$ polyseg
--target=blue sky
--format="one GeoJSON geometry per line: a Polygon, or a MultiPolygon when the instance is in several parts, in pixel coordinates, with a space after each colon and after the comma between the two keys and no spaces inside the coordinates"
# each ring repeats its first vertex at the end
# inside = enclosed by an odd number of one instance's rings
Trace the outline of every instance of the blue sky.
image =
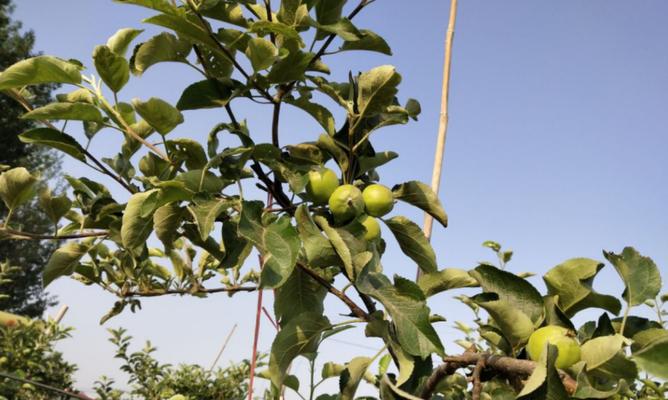
{"type": "MultiPolygon", "coordinates": [[[[510,270],[541,273],[572,256],[602,259],[601,249],[619,251],[628,244],[654,259],[665,276],[668,271],[667,165],[664,157],[668,151],[668,49],[667,2],[660,0],[633,2],[619,0],[557,1],[510,0],[501,2],[463,1],[460,5],[454,46],[449,129],[441,196],[451,221],[447,230],[435,227],[433,242],[441,266],[468,268],[493,255],[479,245],[485,240],[495,239],[516,252],[510,270]]],[[[49,290],[72,308],[64,322],[75,327],[74,337],[60,345],[67,357],[81,366],[77,376],[81,387],[87,390],[100,374],[122,378],[105,328],[121,326],[128,328],[140,346],[148,338],[160,349],[158,355],[164,362],[191,362],[209,365],[233,323],[240,325],[221,362],[249,357],[256,294],[242,294],[230,300],[225,295],[206,299],[166,298],[144,301],[144,309],[136,314],[126,313],[99,327],[97,320],[113,303],[112,296],[64,278],[54,283],[49,290]]],[[[364,52],[326,58],[335,78],[343,80],[349,71],[362,71],[378,65],[393,64],[403,76],[400,98],[416,97],[424,110],[418,122],[377,133],[376,149],[398,151],[401,157],[381,170],[382,181],[389,186],[412,179],[430,181],[439,110],[443,44],[450,2],[433,0],[414,1],[377,0],[354,21],[359,27],[371,29],[385,37],[395,52],[393,58],[364,52]]],[[[152,12],[103,0],[17,1],[15,17],[37,33],[36,50],[68,58],[77,58],[89,65],[91,50],[121,27],[145,27],[144,40],[159,31],[140,22],[152,12]]],[[[156,96],[175,103],[184,87],[200,78],[182,65],[159,65],[131,83],[121,92],[122,99],[156,96]]],[[[314,139],[320,132],[309,117],[289,108],[282,121],[283,143],[314,139]]],[[[432,310],[449,318],[440,330],[448,350],[454,352],[452,321],[470,319],[463,308],[446,293],[431,300],[432,310]]],[[[186,122],[170,135],[205,140],[209,127],[225,118],[220,111],[186,112],[186,122]]],[[[323,359],[347,360],[357,354],[373,355],[380,345],[377,341],[357,341],[368,349],[333,341],[323,350],[323,359]]],[[[262,140],[266,140],[270,117],[267,109],[242,103],[236,111],[262,140]]],[[[387,273],[414,276],[414,265],[394,249],[389,251],[385,261],[387,273]]],[[[611,266],[605,267],[594,286],[600,291],[618,296],[623,290],[611,266]]],[[[94,140],[93,151],[107,156],[119,140],[109,131],[94,140]]],[[[64,172],[79,176],[95,174],[74,161],[65,160],[64,172]]],[[[269,349],[273,331],[264,320],[260,348],[269,349]]],[[[421,214],[401,205],[396,211],[422,222],[421,214]]],[[[355,341],[362,333],[358,330],[340,338],[347,342],[355,341]]],[[[298,361],[293,370],[304,374],[306,364],[298,361]]],[[[329,303],[335,312],[343,310],[334,302],[329,303]]],[[[540,277],[531,280],[542,288],[540,277]]]]}

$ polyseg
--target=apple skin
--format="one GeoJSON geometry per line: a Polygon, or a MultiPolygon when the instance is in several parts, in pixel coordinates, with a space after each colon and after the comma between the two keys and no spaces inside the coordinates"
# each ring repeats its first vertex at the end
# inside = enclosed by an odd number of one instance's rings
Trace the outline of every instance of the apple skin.
{"type": "Polygon", "coordinates": [[[363,192],[363,197],[367,214],[376,217],[382,217],[391,211],[394,206],[394,198],[391,190],[385,186],[380,184],[373,184],[366,187],[363,192]]]}
{"type": "Polygon", "coordinates": [[[367,215],[363,215],[359,218],[359,222],[365,227],[366,231],[365,236],[364,234],[364,239],[368,241],[373,241],[379,239],[381,235],[380,229],[380,225],[376,218],[367,215]]]}
{"type": "Polygon", "coordinates": [[[308,181],[306,187],[306,191],[312,201],[316,204],[326,204],[334,191],[339,185],[339,180],[336,174],[333,170],[326,168],[322,168],[317,170],[313,170],[308,173],[308,181]]]}
{"type": "Polygon", "coordinates": [[[337,223],[345,223],[357,217],[363,213],[364,209],[364,202],[361,191],[356,187],[348,184],[337,187],[330,197],[328,202],[329,208],[337,223]]]}
{"type": "Polygon", "coordinates": [[[561,369],[567,368],[574,364],[580,360],[580,346],[572,333],[566,328],[560,326],[550,325],[537,329],[530,337],[526,347],[529,357],[534,361],[538,361],[541,355],[546,348],[548,343],[558,347],[558,354],[555,366],[561,369]]]}

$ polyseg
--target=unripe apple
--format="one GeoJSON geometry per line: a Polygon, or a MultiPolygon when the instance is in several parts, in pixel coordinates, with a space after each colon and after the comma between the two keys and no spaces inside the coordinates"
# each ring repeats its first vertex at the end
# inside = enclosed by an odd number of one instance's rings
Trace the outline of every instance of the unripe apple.
{"type": "Polygon", "coordinates": [[[367,214],[376,217],[381,217],[387,214],[393,209],[394,203],[393,195],[390,189],[383,185],[377,184],[372,184],[365,188],[363,192],[363,197],[367,214]]]}
{"type": "Polygon", "coordinates": [[[381,234],[380,230],[380,226],[376,218],[366,215],[360,216],[359,222],[365,227],[366,231],[364,238],[365,240],[370,241],[376,240],[380,238],[381,234]]]}
{"type": "Polygon", "coordinates": [[[306,187],[306,191],[312,201],[317,204],[326,204],[331,195],[339,185],[339,179],[333,170],[326,168],[322,168],[317,170],[313,170],[308,173],[308,181],[306,187]]]}
{"type": "Polygon", "coordinates": [[[543,351],[546,351],[548,343],[557,347],[558,351],[558,355],[555,364],[556,367],[561,369],[569,367],[580,360],[580,346],[572,333],[566,328],[560,326],[550,325],[537,329],[530,337],[526,348],[530,358],[535,361],[538,361],[543,351]]]}
{"type": "Polygon", "coordinates": [[[335,221],[339,223],[346,222],[362,214],[364,210],[364,202],[361,191],[356,187],[349,184],[338,186],[331,196],[328,203],[330,210],[334,216],[335,221]]]}

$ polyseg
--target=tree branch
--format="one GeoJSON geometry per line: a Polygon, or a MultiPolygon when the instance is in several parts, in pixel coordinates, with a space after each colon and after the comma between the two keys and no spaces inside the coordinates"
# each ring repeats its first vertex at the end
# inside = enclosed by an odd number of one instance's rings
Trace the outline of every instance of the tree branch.
{"type": "Polygon", "coordinates": [[[302,264],[298,263],[296,266],[306,273],[324,287],[332,294],[339,298],[342,302],[346,304],[353,314],[357,317],[366,321],[370,320],[369,319],[369,315],[363,310],[351,299],[344,293],[340,291],[336,288],[329,282],[318,274],[302,264]]]}
{"type": "Polygon", "coordinates": [[[5,377],[3,378],[9,379],[39,387],[48,391],[69,397],[70,398],[74,398],[82,400],[94,400],[84,394],[75,393],[38,382],[31,380],[18,377],[8,373],[0,372],[0,377],[5,377]]]}
{"type": "MultiPolygon", "coordinates": [[[[509,376],[519,376],[526,377],[532,374],[536,366],[534,361],[517,359],[510,357],[494,355],[486,353],[480,353],[466,352],[460,355],[447,357],[443,359],[445,363],[436,368],[432,373],[427,382],[420,396],[424,399],[430,399],[434,392],[439,382],[447,376],[453,374],[457,369],[469,366],[477,365],[481,362],[484,363],[484,367],[492,369],[509,376]]],[[[566,391],[571,394],[575,392],[577,386],[577,382],[567,374],[560,370],[559,374],[566,391]]]]}
{"type": "Polygon", "coordinates": [[[259,287],[253,286],[233,286],[229,287],[226,287],[210,289],[199,289],[195,291],[184,289],[149,290],[147,291],[129,291],[125,292],[119,291],[113,291],[119,297],[125,298],[134,297],[156,297],[175,294],[179,295],[196,294],[232,293],[243,292],[250,292],[257,291],[259,287]]]}
{"type": "Polygon", "coordinates": [[[21,240],[60,240],[75,239],[95,237],[109,236],[109,231],[104,231],[84,232],[75,234],[57,235],[42,234],[29,232],[20,231],[8,228],[0,228],[0,234],[5,233],[13,236],[12,239],[21,240]]]}

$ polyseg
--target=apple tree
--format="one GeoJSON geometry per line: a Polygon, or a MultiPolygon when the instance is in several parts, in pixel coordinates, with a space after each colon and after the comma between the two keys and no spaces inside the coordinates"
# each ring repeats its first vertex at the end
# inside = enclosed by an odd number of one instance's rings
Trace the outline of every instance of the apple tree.
{"type": "MultiPolygon", "coordinates": [[[[492,241],[485,244],[499,254],[500,265],[482,264],[471,270],[439,267],[435,251],[416,223],[392,211],[395,200],[423,209],[445,228],[448,218],[436,194],[425,183],[409,181],[390,188],[382,184],[382,167],[398,154],[378,147],[375,133],[387,126],[408,123],[421,112],[418,101],[397,95],[402,76],[390,64],[376,67],[339,82],[330,80],[327,58],[338,53],[368,51],[391,55],[389,44],[377,33],[358,26],[352,21],[375,2],[367,0],[348,6],[346,0],[283,0],[278,4],[246,0],[118,0],[156,12],[142,22],[164,28],[164,33],[144,38],[142,29],[122,28],[95,49],[88,70],[81,61],[42,55],[21,61],[0,73],[0,90],[26,108],[22,118],[39,122],[41,127],[17,133],[23,142],[52,147],[90,167],[126,194],[117,196],[94,176],[67,176],[68,195],[54,196],[35,174],[21,166],[6,166],[0,178],[0,196],[9,210],[0,230],[2,240],[62,240],[42,274],[45,286],[66,275],[119,297],[102,322],[128,308],[135,310],[143,297],[176,294],[199,296],[271,290],[275,292],[274,314],[279,327],[271,348],[268,369],[257,373],[271,382],[270,399],[292,389],[313,400],[318,382],[299,382],[288,371],[297,356],[314,360],[322,341],[352,325],[362,325],[367,339],[383,342],[377,357],[356,357],[344,364],[324,363],[322,379],[339,379],[339,393],[319,394],[318,399],[353,399],[362,380],[374,386],[380,399],[520,399],[665,398],[668,373],[668,339],[659,270],[653,261],[630,248],[602,254],[617,272],[626,288],[620,297],[595,292],[591,285],[605,262],[584,258],[568,259],[543,275],[548,292],[542,293],[525,278],[502,268],[512,255],[492,241]],[[196,69],[202,77],[186,88],[175,105],[145,92],[130,101],[123,90],[130,78],[137,79],[165,61],[196,69]],[[426,301],[444,292],[463,288],[471,292],[458,298],[470,307],[477,327],[458,324],[467,339],[445,347],[434,326],[444,320],[432,311],[426,301]],[[292,106],[316,121],[321,130],[305,143],[289,143],[279,128],[283,109],[292,106]],[[207,108],[221,109],[221,122],[211,128],[206,144],[175,134],[185,118],[207,108]],[[36,232],[15,223],[10,216],[34,196],[55,227],[53,232],[36,232]],[[383,271],[383,255],[387,246],[398,246],[405,255],[408,273],[415,263],[422,273],[417,282],[402,276],[388,277],[383,271]],[[272,121],[269,142],[234,107],[244,100],[264,104],[267,119],[272,121]],[[30,101],[30,87],[52,82],[71,88],[51,103],[34,109],[30,101]],[[87,149],[100,131],[114,131],[119,139],[115,157],[101,159],[87,149]],[[334,297],[350,311],[344,319],[325,309],[324,299],[334,297]],[[599,309],[600,318],[575,327],[573,317],[584,309],[599,309]],[[653,306],[657,318],[630,315],[633,308],[653,306]],[[66,132],[78,122],[83,130],[83,142],[66,132]],[[380,224],[384,224],[393,237],[381,237],[380,224]]],[[[441,299],[428,302],[441,308],[447,318],[447,304],[441,299]]]]}

